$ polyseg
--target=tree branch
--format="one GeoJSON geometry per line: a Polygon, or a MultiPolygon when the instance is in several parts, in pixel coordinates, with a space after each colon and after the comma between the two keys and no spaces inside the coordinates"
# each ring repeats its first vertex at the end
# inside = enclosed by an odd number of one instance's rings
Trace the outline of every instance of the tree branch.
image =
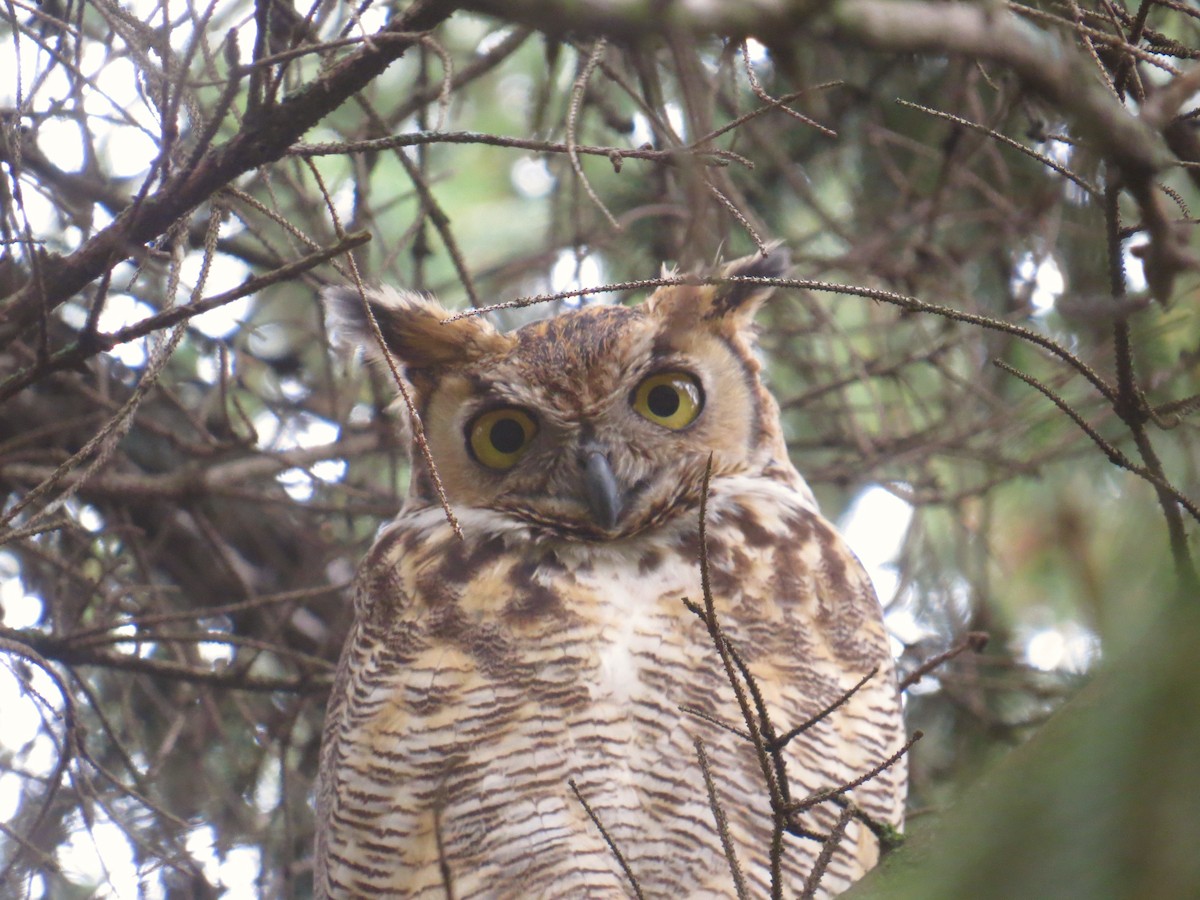
{"type": "Polygon", "coordinates": [[[181,170],[145,200],[126,209],[113,223],[96,234],[85,244],[67,257],[47,257],[42,279],[30,281],[0,304],[0,346],[5,345],[36,320],[41,310],[55,308],[142,245],[162,235],[180,219],[238,176],[284,156],[288,148],[306,131],[364,87],[420,40],[419,35],[446,20],[455,6],[443,0],[418,0],[352,55],[332,66],[325,74],[275,105],[248,119],[235,137],[209,150],[188,169],[181,170]]]}

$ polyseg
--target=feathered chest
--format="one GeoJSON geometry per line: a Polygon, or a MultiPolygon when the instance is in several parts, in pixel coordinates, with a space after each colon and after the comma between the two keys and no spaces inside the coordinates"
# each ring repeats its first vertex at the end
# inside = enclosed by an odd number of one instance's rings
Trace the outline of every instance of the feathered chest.
{"type": "MultiPolygon", "coordinates": [[[[357,616],[331,710],[323,764],[337,816],[371,832],[362,866],[397,879],[369,886],[438,895],[442,854],[460,862],[454,878],[463,895],[488,895],[503,881],[517,897],[553,870],[553,881],[620,897],[624,877],[566,785],[570,779],[626,852],[650,893],[665,896],[726,895],[727,880],[702,781],[695,767],[695,739],[703,739],[722,782],[723,801],[756,891],[765,894],[771,820],[757,758],[744,740],[712,723],[739,721],[734,695],[704,624],[683,602],[702,603],[699,525],[678,517],[672,527],[625,541],[598,543],[536,541],[491,512],[459,511],[467,541],[451,537],[437,510],[407,511],[385,530],[359,572],[357,616]]],[[[792,495],[760,486],[758,493],[714,491],[706,545],[713,599],[725,635],[732,640],[781,731],[811,718],[875,668],[879,676],[789,747],[789,771],[798,793],[838,787],[867,771],[903,740],[893,676],[877,604],[860,567],[824,520],[792,495]]],[[[854,802],[883,821],[900,822],[896,785],[891,776],[860,791],[854,802]]],[[[789,863],[789,882],[797,887],[814,851],[800,845],[789,863]]],[[[837,811],[817,810],[806,827],[828,830],[837,811]]],[[[857,863],[848,856],[835,864],[843,886],[857,863]]],[[[358,839],[350,828],[329,838],[350,846],[358,839]]]]}
{"type": "MultiPolygon", "coordinates": [[[[414,521],[403,516],[384,535],[360,572],[359,617],[410,671],[422,662],[444,667],[453,650],[456,672],[500,685],[534,692],[546,684],[575,687],[569,692],[576,702],[630,699],[636,685],[653,676],[672,646],[700,636],[682,598],[701,598],[696,528],[657,539],[634,540],[608,545],[537,542],[516,530],[494,531],[477,540],[438,540],[422,527],[424,513],[414,521]]],[[[471,516],[468,512],[463,526],[470,534],[471,516]]]]}
{"type": "MultiPolygon", "coordinates": [[[[364,628],[387,647],[389,657],[409,673],[430,671],[434,681],[456,678],[534,691],[549,683],[558,697],[579,703],[610,699],[622,702],[674,680],[685,679],[715,660],[703,626],[683,601],[702,602],[699,523],[681,518],[654,533],[603,543],[537,541],[490,513],[467,511],[462,518],[468,541],[451,537],[437,509],[403,514],[381,537],[360,573],[359,616],[364,628]]],[[[878,656],[878,643],[860,629],[878,617],[871,591],[856,562],[825,521],[793,495],[761,488],[752,495],[717,494],[712,505],[706,545],[714,600],[726,631],[739,643],[749,664],[853,664],[857,656],[865,671],[878,656]]]]}

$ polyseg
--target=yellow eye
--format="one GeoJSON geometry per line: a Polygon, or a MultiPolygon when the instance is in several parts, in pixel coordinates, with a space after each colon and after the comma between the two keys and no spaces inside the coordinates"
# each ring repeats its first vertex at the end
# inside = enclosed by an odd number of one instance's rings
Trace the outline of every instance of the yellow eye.
{"type": "Polygon", "coordinates": [[[681,430],[695,421],[703,407],[704,397],[698,380],[693,376],[684,372],[668,371],[651,375],[642,381],[635,390],[631,400],[634,410],[645,419],[672,430],[681,430]]]}
{"type": "Polygon", "coordinates": [[[537,433],[537,424],[529,414],[517,408],[505,407],[481,413],[469,426],[468,435],[470,448],[475,459],[487,467],[500,470],[512,468],[528,448],[537,433]]]}

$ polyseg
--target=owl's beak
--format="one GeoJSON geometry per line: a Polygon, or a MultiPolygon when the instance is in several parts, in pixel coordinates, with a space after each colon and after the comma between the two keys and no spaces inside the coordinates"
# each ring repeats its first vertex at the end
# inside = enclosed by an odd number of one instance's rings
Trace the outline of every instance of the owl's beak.
{"type": "Polygon", "coordinates": [[[623,510],[623,506],[618,484],[607,457],[598,450],[585,451],[583,464],[584,468],[584,488],[588,505],[595,520],[606,529],[610,530],[615,527],[623,510]]]}

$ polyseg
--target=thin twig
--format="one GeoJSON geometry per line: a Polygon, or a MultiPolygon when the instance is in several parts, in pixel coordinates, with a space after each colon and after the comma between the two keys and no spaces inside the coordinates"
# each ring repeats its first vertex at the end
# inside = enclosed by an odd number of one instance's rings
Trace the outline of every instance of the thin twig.
{"type": "Polygon", "coordinates": [[[703,597],[703,620],[721,660],[727,680],[734,692],[741,713],[753,743],[756,757],[771,799],[774,820],[772,837],[771,868],[771,887],[773,900],[782,900],[781,858],[783,826],[782,807],[774,760],[768,748],[757,717],[731,656],[728,642],[723,633],[716,615],[707,543],[707,511],[713,462],[711,453],[706,464],[702,485],[699,514],[700,572],[703,597]]]}
{"type": "Polygon", "coordinates": [[[356,141],[309,144],[297,143],[288,148],[288,155],[302,157],[374,152],[427,144],[475,144],[533,151],[543,153],[577,154],[602,156],[611,160],[633,159],[671,164],[684,160],[698,160],[703,164],[711,166],[726,166],[730,161],[746,165],[750,161],[731,151],[713,148],[681,146],[677,148],[659,149],[628,148],[585,145],[504,136],[480,132],[414,132],[382,138],[356,141]]]}
{"type": "Polygon", "coordinates": [[[842,810],[829,834],[823,843],[820,851],[807,877],[802,891],[800,895],[800,900],[810,900],[814,898],[820,882],[828,868],[837,847],[843,838],[850,821],[855,817],[856,809],[853,804],[847,804],[842,810]]]}
{"type": "Polygon", "coordinates": [[[353,258],[349,257],[352,272],[372,335],[390,372],[393,381],[406,407],[414,440],[427,467],[442,509],[454,533],[459,540],[465,540],[460,524],[452,509],[426,436],[420,416],[397,361],[389,348],[370,304],[353,258]]]}
{"type": "Polygon", "coordinates": [[[1032,158],[1076,184],[1092,196],[1096,196],[1100,193],[1097,188],[1081,176],[1047,156],[991,128],[955,115],[901,99],[896,99],[896,104],[934,116],[981,133],[1032,158]]]}
{"type": "Polygon", "coordinates": [[[890,291],[860,286],[801,279],[736,277],[732,278],[687,276],[683,277],[667,277],[609,284],[597,287],[524,297],[457,313],[447,318],[446,322],[502,309],[521,308],[538,303],[602,293],[642,290],[646,288],[677,285],[711,285],[733,283],[763,284],[786,289],[810,290],[857,296],[888,303],[913,312],[921,312],[1015,336],[1045,349],[1066,362],[1088,380],[1106,399],[1115,400],[1115,390],[1081,359],[1053,339],[1027,328],[1004,320],[963,311],[926,302],[913,297],[890,291]]]}
{"type": "Polygon", "coordinates": [[[79,341],[48,357],[44,364],[34,366],[16,373],[0,384],[0,404],[50,372],[71,369],[97,354],[178,324],[247,296],[257,293],[270,285],[286,281],[370,240],[368,232],[359,232],[345,237],[332,246],[307,255],[264,274],[247,279],[237,287],[191,303],[175,306],[109,334],[97,334],[92,341],[79,341]]]}
{"type": "Polygon", "coordinates": [[[772,751],[780,750],[788,745],[793,739],[819,722],[824,720],[843,705],[873,678],[878,674],[879,666],[875,666],[853,686],[834,701],[804,722],[798,725],[779,737],[771,743],[772,751]]]}
{"type": "Polygon", "coordinates": [[[704,183],[709,191],[730,213],[749,235],[761,254],[765,256],[769,254],[769,246],[758,233],[744,213],[720,190],[710,181],[706,179],[704,183]]]}
{"type": "Polygon", "coordinates": [[[605,53],[606,43],[605,38],[598,38],[591,49],[586,62],[572,88],[567,118],[567,154],[574,172],[589,198],[608,220],[611,226],[616,230],[621,230],[621,226],[608,208],[599,197],[583,170],[579,157],[577,146],[577,138],[580,110],[588,82],[598,63],[605,53]]]}
{"type": "MultiPolygon", "coordinates": [[[[679,710],[700,719],[732,734],[747,742],[751,742],[752,738],[749,733],[725,722],[692,704],[680,704],[679,710]]],[[[688,606],[692,612],[699,612],[701,608],[688,606]]]]}
{"type": "Polygon", "coordinates": [[[1075,423],[1105,454],[1110,462],[1135,474],[1147,481],[1157,489],[1161,497],[1168,498],[1171,505],[1176,503],[1200,522],[1200,507],[1161,476],[1148,468],[1139,465],[1106,439],[1060,396],[1036,379],[1018,370],[1001,360],[993,360],[994,365],[1014,376],[1037,390],[1049,399],[1075,423]]]}
{"type": "Polygon", "coordinates": [[[735,893],[740,900],[748,900],[749,896],[742,871],[728,827],[728,822],[720,801],[708,758],[701,739],[697,737],[694,741],[698,762],[704,778],[709,805],[712,812],[725,856],[727,865],[734,882],[735,893]]]}
{"type": "MultiPolygon", "coordinates": [[[[57,746],[58,754],[53,770],[46,779],[46,787],[37,810],[25,831],[29,835],[37,834],[40,826],[51,808],[76,749],[79,736],[76,732],[76,716],[73,696],[69,691],[56,670],[43,655],[23,641],[10,639],[7,634],[0,634],[0,652],[20,657],[34,664],[52,681],[62,698],[63,709],[60,715],[63,723],[63,734],[61,740],[51,732],[51,738],[57,746]]],[[[21,839],[21,850],[13,853],[0,873],[0,884],[9,883],[9,877],[28,845],[21,839]]],[[[53,706],[43,700],[44,706],[53,711],[53,706]]],[[[32,688],[26,684],[25,690],[32,692],[32,688]]]]}
{"type": "Polygon", "coordinates": [[[913,745],[924,736],[922,731],[915,731],[910,739],[896,752],[866,773],[836,788],[816,792],[789,807],[788,813],[794,815],[805,811],[819,804],[841,797],[850,791],[873,779],[893,765],[909,752],[913,745]]]}
{"type": "Polygon", "coordinates": [[[629,881],[632,889],[638,900],[644,900],[644,895],[637,879],[620,850],[580,791],[574,779],[569,777],[568,785],[592,822],[600,832],[603,839],[629,881]]]}
{"type": "Polygon", "coordinates": [[[970,632],[963,641],[948,650],[929,658],[900,681],[898,689],[902,692],[918,682],[927,674],[938,668],[950,660],[969,650],[976,653],[982,652],[988,643],[989,637],[985,632],[970,632]]]}

